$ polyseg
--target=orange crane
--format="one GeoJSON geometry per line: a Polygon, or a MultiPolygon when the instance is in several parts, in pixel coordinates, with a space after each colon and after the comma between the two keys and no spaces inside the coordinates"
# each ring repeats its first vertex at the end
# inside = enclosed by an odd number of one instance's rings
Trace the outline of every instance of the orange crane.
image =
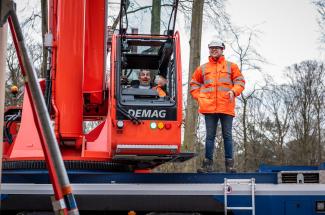
{"type": "MultiPolygon", "coordinates": [[[[120,32],[108,35],[107,18],[109,13],[107,0],[49,0],[49,24],[48,33],[45,38],[45,45],[49,53],[47,79],[40,81],[52,125],[65,165],[72,169],[102,169],[124,171],[133,171],[143,169],[150,169],[169,161],[183,161],[192,158],[194,153],[181,153],[182,100],[182,75],[179,32],[174,32],[178,1],[174,1],[168,8],[170,18],[166,30],[159,35],[132,33],[128,24],[128,16],[127,1],[122,0],[120,10],[120,32]],[[143,69],[151,70],[150,89],[143,89],[134,87],[133,83],[137,82],[138,72],[143,69]],[[167,85],[163,86],[166,96],[160,97],[155,89],[156,85],[154,79],[157,75],[166,78],[167,85]],[[97,126],[87,133],[83,130],[84,122],[97,122],[97,126]],[[106,63],[108,56],[110,56],[110,62],[106,63]]],[[[22,107],[8,108],[5,113],[6,124],[5,129],[6,137],[4,143],[4,168],[44,168],[44,155],[41,142],[42,138],[38,129],[36,117],[32,113],[32,100],[27,87],[22,107]]]]}

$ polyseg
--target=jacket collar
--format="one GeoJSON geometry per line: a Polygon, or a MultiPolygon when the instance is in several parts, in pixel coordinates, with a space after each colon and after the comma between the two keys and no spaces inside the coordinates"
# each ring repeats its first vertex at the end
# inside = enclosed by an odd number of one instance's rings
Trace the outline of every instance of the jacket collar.
{"type": "Polygon", "coordinates": [[[209,57],[209,62],[214,63],[220,63],[226,60],[225,59],[224,55],[223,54],[221,57],[220,55],[220,57],[216,59],[210,56],[209,57]]]}

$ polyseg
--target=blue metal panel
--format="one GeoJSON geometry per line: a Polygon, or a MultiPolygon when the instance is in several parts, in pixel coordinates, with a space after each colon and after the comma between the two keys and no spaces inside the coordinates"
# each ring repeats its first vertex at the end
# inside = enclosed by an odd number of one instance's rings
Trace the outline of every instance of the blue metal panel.
{"type": "MultiPolygon", "coordinates": [[[[315,211],[316,201],[325,200],[325,194],[322,196],[305,196],[301,195],[297,196],[256,196],[256,215],[321,215],[315,211]]],[[[83,210],[96,207],[94,208],[102,207],[103,210],[109,211],[109,207],[105,209],[105,204],[119,204],[123,203],[125,208],[130,209],[129,206],[135,202],[140,205],[142,204],[145,209],[148,209],[148,203],[151,199],[157,196],[147,196],[141,196],[144,198],[139,202],[139,196],[132,198],[132,196],[123,196],[121,199],[115,196],[115,200],[111,198],[113,196],[106,196],[107,199],[98,200],[98,197],[82,195],[83,199],[79,199],[81,196],[76,195],[77,200],[81,200],[83,210]],[[101,202],[100,206],[97,204],[101,202]]],[[[31,205],[39,204],[34,207],[44,207],[45,204],[47,210],[51,210],[51,204],[48,195],[39,195],[32,201],[29,200],[35,197],[31,194],[26,200],[26,195],[21,195],[20,201],[14,201],[14,206],[24,202],[29,201],[31,205]]],[[[215,204],[219,203],[221,207],[219,209],[212,206],[213,202],[205,202],[208,204],[203,208],[194,208],[196,212],[217,212],[222,212],[222,206],[224,198],[221,194],[220,196],[214,196],[215,204]]],[[[238,196],[231,196],[228,198],[229,206],[241,206],[246,207],[251,205],[251,196],[238,196]]],[[[189,198],[185,198],[191,196],[178,196],[178,198],[174,199],[177,203],[179,210],[180,201],[184,200],[182,204],[185,212],[186,211],[199,201],[199,197],[189,198]]],[[[251,215],[251,211],[233,211],[233,215],[251,215]]],[[[8,195],[2,203],[4,207],[9,201],[13,201],[11,197],[15,199],[14,195],[8,195]]],[[[167,196],[167,198],[174,198],[174,196],[167,196]]],[[[17,206],[17,209],[23,209],[17,206]]],[[[102,196],[100,197],[104,198],[106,197],[102,196]]]]}
{"type": "MultiPolygon", "coordinates": [[[[256,215],[317,215],[315,210],[316,206],[316,201],[324,200],[325,196],[325,191],[323,196],[305,196],[301,195],[297,196],[256,196],[256,215]]],[[[237,207],[247,207],[251,206],[251,196],[228,196],[228,206],[237,207]]],[[[253,213],[250,211],[233,211],[234,215],[250,215],[253,213]]],[[[223,203],[224,201],[224,196],[215,196],[216,201],[223,203]]]]}
{"type": "MultiPolygon", "coordinates": [[[[113,182],[120,183],[224,183],[224,178],[235,179],[246,179],[255,178],[257,183],[268,183],[277,184],[277,173],[234,173],[230,174],[224,173],[211,173],[207,174],[189,173],[151,173],[147,174],[137,173],[116,173],[97,171],[68,171],[69,177],[71,183],[109,183],[113,182]]],[[[4,170],[2,178],[3,183],[50,183],[48,176],[48,172],[43,170],[4,170]]]]}
{"type": "MultiPolygon", "coordinates": [[[[97,171],[68,171],[71,183],[110,183],[114,182],[119,183],[161,183],[165,184],[172,183],[180,183],[184,184],[189,183],[224,183],[224,178],[233,179],[246,179],[255,178],[257,183],[276,184],[277,182],[277,172],[268,167],[266,167],[264,173],[237,173],[233,174],[219,173],[202,174],[192,173],[156,173],[146,174],[124,173],[116,173],[97,171]]],[[[325,190],[324,195],[320,196],[295,195],[279,196],[272,195],[256,196],[256,214],[271,215],[316,215],[315,208],[316,201],[325,201],[325,190]]],[[[37,183],[35,184],[49,183],[48,173],[47,171],[37,170],[20,171],[6,170],[3,173],[2,183],[37,183]]],[[[244,206],[246,207],[251,205],[251,196],[233,195],[229,195],[228,200],[228,205],[233,207],[244,206]]],[[[234,215],[250,215],[251,211],[234,211],[234,215]]],[[[214,196],[215,201],[223,204],[224,200],[224,195],[214,196]]],[[[300,168],[295,170],[301,171],[304,169],[300,168]]],[[[315,166],[308,170],[314,170],[315,166]]],[[[1,196],[2,198],[6,198],[6,196],[1,196]]]]}
{"type": "Polygon", "coordinates": [[[285,202],[285,213],[288,214],[303,215],[307,214],[311,214],[313,211],[313,209],[311,201],[294,200],[290,200],[285,202]]]}
{"type": "Polygon", "coordinates": [[[0,199],[1,201],[5,200],[10,196],[6,194],[1,194],[0,192],[0,199]]]}
{"type": "Polygon", "coordinates": [[[325,163],[323,163],[319,166],[278,166],[263,164],[260,165],[258,172],[261,173],[269,173],[273,172],[288,171],[312,171],[316,170],[325,169],[325,163]]]}

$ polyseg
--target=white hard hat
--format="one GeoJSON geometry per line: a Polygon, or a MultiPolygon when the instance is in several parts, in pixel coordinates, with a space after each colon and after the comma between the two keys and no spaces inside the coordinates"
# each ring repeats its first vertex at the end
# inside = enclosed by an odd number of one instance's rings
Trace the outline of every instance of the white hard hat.
{"type": "Polygon", "coordinates": [[[208,45],[209,49],[211,47],[223,47],[221,48],[225,49],[225,44],[221,41],[216,40],[212,40],[208,45]]]}

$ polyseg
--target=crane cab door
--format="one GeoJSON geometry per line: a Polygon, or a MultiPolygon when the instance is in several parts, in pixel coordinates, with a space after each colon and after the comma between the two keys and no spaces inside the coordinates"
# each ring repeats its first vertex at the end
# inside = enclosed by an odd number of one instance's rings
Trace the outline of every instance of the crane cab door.
{"type": "MultiPolygon", "coordinates": [[[[167,34],[155,35],[138,33],[136,34],[128,33],[127,27],[120,26],[121,30],[119,35],[115,35],[112,40],[111,79],[113,83],[110,90],[112,100],[114,100],[111,110],[112,124],[111,129],[112,147],[114,159],[134,157],[138,159],[140,156],[153,159],[162,158],[169,158],[180,154],[182,114],[182,97],[181,68],[179,37],[178,33],[174,34],[173,29],[165,32],[167,34]],[[141,76],[145,73],[145,79],[141,76]]],[[[174,11],[172,16],[176,16],[176,11],[174,11]]]]}

